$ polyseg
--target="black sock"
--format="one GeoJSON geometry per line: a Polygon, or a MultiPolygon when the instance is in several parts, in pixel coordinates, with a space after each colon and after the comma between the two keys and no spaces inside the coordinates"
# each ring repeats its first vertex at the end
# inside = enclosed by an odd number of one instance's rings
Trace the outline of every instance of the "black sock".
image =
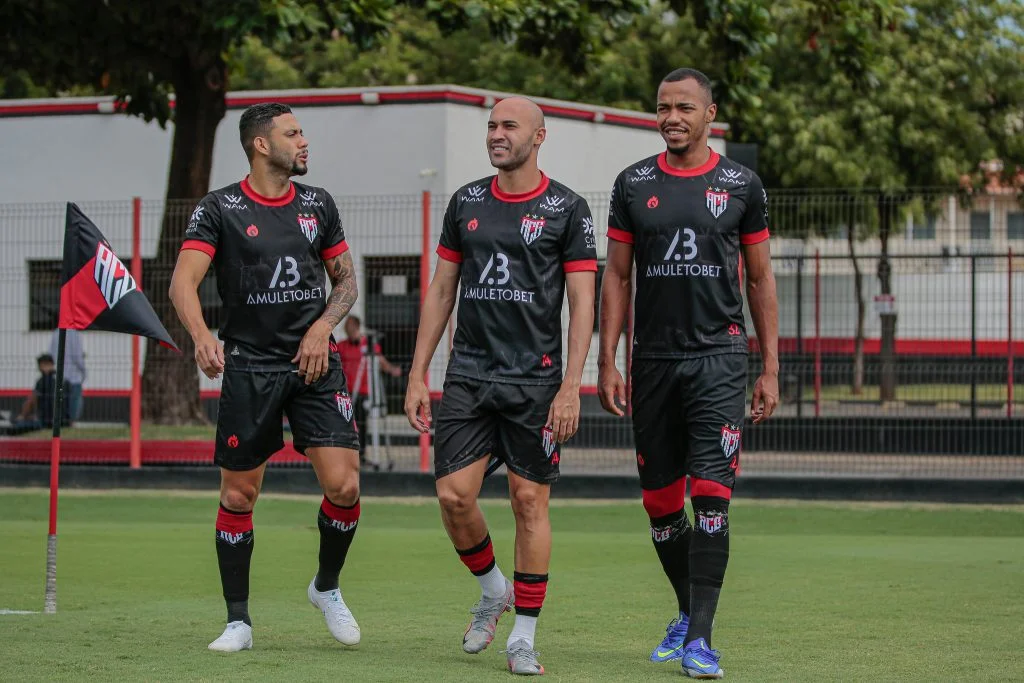
{"type": "Polygon", "coordinates": [[[324,497],[318,516],[318,525],[320,532],[319,568],[315,580],[316,591],[329,591],[339,587],[339,576],[357,528],[360,511],[359,500],[349,507],[337,506],[324,497]]]}
{"type": "Polygon", "coordinates": [[[690,548],[692,529],[684,509],[668,515],[650,520],[653,543],[659,559],[676,595],[680,612],[690,615],[690,548]]]}
{"type": "Polygon", "coordinates": [[[686,644],[703,637],[710,648],[713,623],[729,557],[728,514],[729,501],[725,498],[695,495],[692,499],[694,511],[694,531],[690,549],[691,611],[687,636],[685,640],[686,644]]]}
{"type": "Polygon", "coordinates": [[[254,543],[252,512],[242,513],[231,511],[221,505],[218,513],[216,525],[216,546],[223,593],[227,608],[227,622],[242,621],[251,626],[252,622],[248,612],[249,580],[249,572],[254,543]]]}

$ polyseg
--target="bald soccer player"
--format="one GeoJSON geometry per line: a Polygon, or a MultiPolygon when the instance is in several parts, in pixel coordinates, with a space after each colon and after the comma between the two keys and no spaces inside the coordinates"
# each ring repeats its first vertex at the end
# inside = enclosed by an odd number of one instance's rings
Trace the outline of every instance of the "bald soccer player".
{"type": "Polygon", "coordinates": [[[592,336],[597,263],[591,210],[585,200],[566,186],[549,178],[538,167],[538,152],[546,136],[543,113],[536,104],[523,98],[508,98],[495,105],[489,117],[486,142],[490,162],[499,172],[463,186],[451,198],[444,217],[436,270],[424,302],[405,406],[411,425],[425,434],[431,427],[430,397],[424,381],[428,366],[459,296],[458,322],[435,426],[435,479],[442,520],[462,562],[477,578],[483,591],[463,639],[463,649],[471,655],[483,651],[493,639],[499,616],[515,607],[516,619],[506,647],[508,667],[514,674],[537,675],[544,673],[534,646],[536,622],[546,594],[551,545],[548,505],[550,487],[559,476],[560,445],[576,433],[579,418],[581,377],[592,336]],[[514,579],[510,582],[497,566],[487,526],[477,500],[484,478],[502,464],[506,465],[516,529],[514,579]],[[569,309],[568,355],[563,369],[561,316],[563,297],[567,290],[569,309]]]}

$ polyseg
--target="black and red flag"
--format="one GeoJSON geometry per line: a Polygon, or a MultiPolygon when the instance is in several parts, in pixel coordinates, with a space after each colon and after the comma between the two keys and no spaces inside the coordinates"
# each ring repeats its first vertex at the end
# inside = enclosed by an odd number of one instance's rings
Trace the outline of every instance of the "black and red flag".
{"type": "Polygon", "coordinates": [[[67,207],[58,327],[62,329],[99,330],[138,335],[153,339],[171,349],[178,350],[147,299],[124,264],[117,256],[97,226],[73,203],[68,203],[67,207]]]}

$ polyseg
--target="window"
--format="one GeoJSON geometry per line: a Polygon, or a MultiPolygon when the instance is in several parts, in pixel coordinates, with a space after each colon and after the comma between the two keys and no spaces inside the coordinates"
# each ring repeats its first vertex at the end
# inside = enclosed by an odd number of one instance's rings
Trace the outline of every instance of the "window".
{"type": "Polygon", "coordinates": [[[936,217],[933,215],[928,215],[921,219],[915,217],[912,234],[914,240],[931,240],[935,239],[936,231],[936,217]]]}
{"type": "Polygon", "coordinates": [[[990,212],[986,211],[982,212],[975,211],[970,213],[970,238],[973,240],[987,240],[991,238],[990,212]]]}
{"type": "Polygon", "coordinates": [[[1024,212],[1018,211],[1014,211],[1007,214],[1007,239],[1024,239],[1024,212]]]}
{"type": "MultiPolygon", "coordinates": [[[[62,266],[62,260],[29,260],[28,264],[29,314],[29,331],[48,331],[56,328],[59,320],[60,282],[62,266]]],[[[221,303],[217,289],[215,276],[212,267],[200,285],[199,296],[203,310],[205,322],[212,331],[219,328],[221,316],[221,303]]],[[[144,277],[143,288],[154,310],[159,314],[171,305],[165,293],[155,298],[153,288],[147,286],[145,274],[153,272],[155,259],[143,259],[142,264],[144,277]]]]}

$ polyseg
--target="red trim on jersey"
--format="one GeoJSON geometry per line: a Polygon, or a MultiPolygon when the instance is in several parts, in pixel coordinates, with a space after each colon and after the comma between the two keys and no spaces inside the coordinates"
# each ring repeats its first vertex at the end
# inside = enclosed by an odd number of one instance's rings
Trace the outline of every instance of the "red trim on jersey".
{"type": "Polygon", "coordinates": [[[195,250],[200,251],[208,255],[211,259],[215,256],[216,250],[214,246],[200,240],[185,240],[182,245],[181,251],[188,250],[195,250]]]}
{"type": "Polygon", "coordinates": [[[563,263],[563,268],[565,273],[590,271],[588,272],[597,272],[598,268],[597,261],[596,259],[582,259],[580,260],[567,261],[563,263]]]}
{"type": "Polygon", "coordinates": [[[548,189],[550,182],[549,178],[541,170],[541,181],[537,188],[529,192],[518,194],[513,194],[504,192],[499,188],[497,175],[492,178],[491,189],[492,193],[496,199],[505,202],[522,202],[531,200],[537,197],[543,193],[548,189]]]}
{"type": "Polygon", "coordinates": [[[758,232],[746,234],[741,234],[740,237],[741,244],[746,245],[753,245],[764,241],[770,238],[768,227],[767,227],[758,232]]]}
{"type": "Polygon", "coordinates": [[[634,237],[632,233],[609,226],[607,234],[609,239],[628,244],[634,244],[634,237]]]}
{"type": "Polygon", "coordinates": [[[438,245],[436,252],[442,259],[455,263],[461,263],[463,259],[461,252],[456,251],[440,245],[438,245]]]}
{"type": "Polygon", "coordinates": [[[346,240],[343,240],[337,244],[322,251],[321,254],[323,260],[331,259],[349,250],[346,240]]]}
{"type": "Polygon", "coordinates": [[[714,168],[717,164],[720,158],[719,154],[713,150],[709,148],[710,154],[709,159],[705,163],[698,167],[690,169],[681,169],[670,166],[667,161],[667,152],[663,152],[657,156],[657,161],[660,169],[664,172],[677,177],[693,177],[705,174],[714,168]]]}
{"type": "Polygon", "coordinates": [[[251,199],[256,202],[263,205],[273,207],[279,207],[288,205],[294,199],[296,191],[293,183],[289,183],[289,189],[287,193],[280,197],[266,197],[256,192],[250,185],[248,180],[249,176],[247,176],[240,183],[242,191],[251,199]]]}

